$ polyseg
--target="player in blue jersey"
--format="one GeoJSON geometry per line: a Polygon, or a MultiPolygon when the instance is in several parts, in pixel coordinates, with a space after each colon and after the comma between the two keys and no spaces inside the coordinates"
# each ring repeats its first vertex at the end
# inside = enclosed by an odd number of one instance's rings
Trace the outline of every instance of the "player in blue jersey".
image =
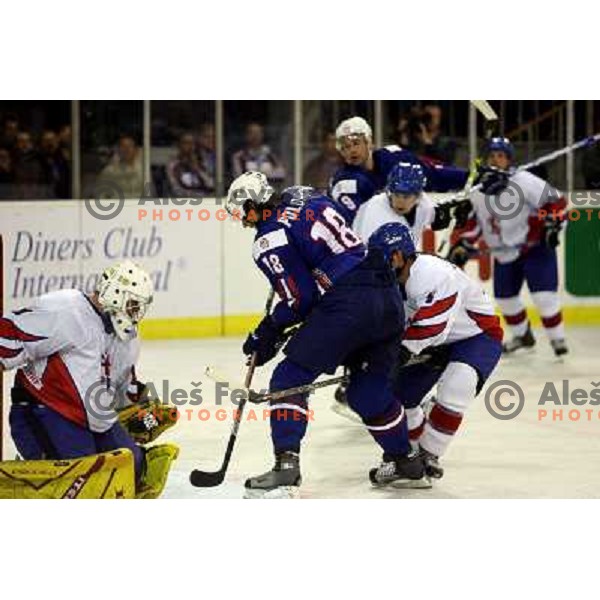
{"type": "Polygon", "coordinates": [[[339,205],[339,209],[351,224],[360,206],[376,194],[383,190],[393,168],[400,162],[418,164],[422,167],[427,183],[425,190],[443,192],[461,189],[465,186],[468,176],[468,171],[452,166],[447,166],[423,157],[418,157],[413,153],[398,146],[387,146],[373,151],[371,126],[362,118],[356,116],[341,122],[336,131],[336,144],[345,164],[333,176],[330,188],[330,195],[339,205]]]}
{"type": "MultiPolygon", "coordinates": [[[[230,214],[238,216],[244,225],[256,228],[253,250],[254,261],[280,296],[280,301],[244,342],[243,351],[248,356],[255,354],[257,366],[263,365],[274,357],[286,339],[286,329],[301,324],[286,344],[284,352],[286,356],[276,367],[270,381],[271,392],[311,383],[322,373],[334,373],[339,364],[349,368],[348,401],[384,452],[383,464],[370,472],[373,485],[392,484],[399,487],[429,487],[430,483],[424,476],[423,460],[410,454],[404,409],[392,392],[388,377],[396,355],[404,324],[403,303],[392,271],[381,256],[367,255],[365,245],[349,227],[330,199],[307,187],[291,187],[277,195],[260,172],[247,172],[234,181],[228,193],[227,208],[230,214]]],[[[301,482],[299,455],[309,416],[306,395],[298,395],[271,403],[271,428],[276,464],[270,472],[246,480],[246,497],[295,497],[301,482]]]]}

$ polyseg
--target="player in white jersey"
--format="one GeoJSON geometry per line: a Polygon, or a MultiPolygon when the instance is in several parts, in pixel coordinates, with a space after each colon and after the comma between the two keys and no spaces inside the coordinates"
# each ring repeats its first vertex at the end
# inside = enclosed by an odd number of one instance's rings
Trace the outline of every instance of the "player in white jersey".
{"type": "Polygon", "coordinates": [[[140,482],[145,466],[144,452],[119,423],[115,408],[126,404],[126,396],[137,397],[141,384],[136,380],[134,368],[139,352],[137,327],[152,301],[152,283],[147,273],[132,261],[126,261],[104,271],[94,294],[89,296],[75,289],[60,290],[42,295],[29,306],[0,317],[0,370],[16,369],[10,415],[11,435],[22,458],[26,460],[68,459],[86,456],[121,448],[128,448],[133,453],[136,481],[140,482]]]}
{"type": "Polygon", "coordinates": [[[487,162],[481,174],[481,188],[471,193],[472,213],[460,235],[459,242],[450,250],[449,259],[461,267],[475,251],[474,244],[479,237],[483,237],[494,260],[494,296],[515,338],[503,347],[506,353],[536,345],[524,304],[520,297],[522,286],[526,282],[556,356],[567,353],[558,288],[558,271],[556,251],[566,203],[559,191],[540,178],[526,171],[513,172],[510,166],[514,156],[513,146],[507,138],[492,138],[487,145],[485,158],[487,162]]]}
{"type": "Polygon", "coordinates": [[[369,201],[361,205],[353,223],[353,229],[364,241],[368,240],[372,233],[385,223],[398,222],[405,224],[410,228],[414,238],[420,246],[423,231],[428,228],[435,230],[447,228],[451,220],[450,209],[445,205],[436,205],[430,197],[423,191],[427,181],[422,167],[418,164],[400,162],[391,172],[387,181],[385,191],[372,197],[369,201]]]}
{"type": "Polygon", "coordinates": [[[444,474],[438,460],[446,451],[463,418],[464,413],[496,366],[501,354],[503,332],[491,300],[483,289],[456,266],[437,256],[416,253],[414,241],[408,228],[401,223],[389,223],[378,229],[369,239],[369,252],[380,252],[395,270],[404,295],[407,326],[403,336],[398,364],[394,374],[396,393],[407,411],[410,439],[419,449],[425,462],[429,477],[438,478],[444,474]],[[436,401],[427,416],[423,410],[422,401],[437,383],[436,401]]]}
{"type": "MultiPolygon", "coordinates": [[[[421,165],[413,163],[401,162],[390,171],[384,192],[376,195],[360,206],[352,225],[353,229],[366,243],[376,229],[387,223],[399,222],[409,227],[420,250],[424,230],[428,228],[436,230],[448,227],[451,219],[450,210],[447,205],[436,205],[424,191],[427,180],[421,165]]],[[[337,388],[334,396],[336,401],[332,409],[342,415],[351,418],[347,409],[346,385],[342,384],[337,388]]]]}

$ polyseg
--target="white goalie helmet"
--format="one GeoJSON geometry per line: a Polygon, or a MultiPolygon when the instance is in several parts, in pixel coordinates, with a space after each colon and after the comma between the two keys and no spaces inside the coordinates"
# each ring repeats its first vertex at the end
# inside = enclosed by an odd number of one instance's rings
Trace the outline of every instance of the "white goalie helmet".
{"type": "Polygon", "coordinates": [[[225,207],[228,213],[237,218],[245,219],[247,216],[245,205],[248,200],[252,200],[257,205],[266,204],[274,193],[274,190],[269,183],[267,178],[263,173],[256,171],[249,171],[244,173],[235,179],[229,188],[225,207]]]}
{"type": "Polygon", "coordinates": [[[122,340],[130,339],[135,336],[139,322],[143,319],[149,306],[153,300],[153,285],[148,273],[133,261],[127,260],[118,264],[108,267],[102,274],[96,290],[98,301],[104,312],[109,315],[116,334],[122,340]]]}
{"type": "Polygon", "coordinates": [[[355,116],[341,122],[338,126],[335,133],[336,139],[336,148],[341,151],[343,139],[347,137],[358,136],[364,136],[369,143],[372,142],[372,129],[366,120],[361,117],[355,116]]]}

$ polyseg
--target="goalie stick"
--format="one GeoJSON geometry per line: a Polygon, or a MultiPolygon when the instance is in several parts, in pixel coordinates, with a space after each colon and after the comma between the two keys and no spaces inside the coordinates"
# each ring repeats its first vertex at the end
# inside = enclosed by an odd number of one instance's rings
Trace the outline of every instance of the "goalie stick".
{"type": "MultiPolygon", "coordinates": [[[[231,458],[237,437],[242,418],[244,408],[249,396],[247,395],[241,400],[235,416],[223,461],[221,466],[218,471],[211,472],[194,469],[190,474],[190,483],[195,487],[214,487],[220,485],[224,480],[231,458]]],[[[250,360],[244,383],[244,388],[250,388],[256,365],[257,354],[253,353],[250,360]]],[[[265,311],[266,316],[270,314],[274,299],[274,289],[271,289],[266,302],[265,311]]]]}

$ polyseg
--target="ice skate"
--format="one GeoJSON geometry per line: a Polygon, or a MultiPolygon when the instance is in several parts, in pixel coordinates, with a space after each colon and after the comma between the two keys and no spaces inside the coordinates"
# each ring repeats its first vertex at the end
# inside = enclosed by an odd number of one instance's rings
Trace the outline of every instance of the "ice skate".
{"type": "Polygon", "coordinates": [[[512,354],[518,350],[525,349],[530,349],[534,347],[536,343],[536,341],[530,328],[529,327],[523,336],[516,336],[511,340],[503,345],[503,354],[512,354]]]}
{"type": "Polygon", "coordinates": [[[569,352],[568,348],[564,339],[558,339],[550,341],[551,345],[555,355],[557,358],[562,359],[563,356],[569,352]]]}
{"type": "Polygon", "coordinates": [[[299,454],[292,452],[283,452],[276,455],[276,460],[273,469],[261,475],[247,479],[245,483],[245,491],[244,498],[249,499],[290,499],[299,498],[299,487],[301,484],[301,477],[299,459],[299,454]]]}
{"type": "Polygon", "coordinates": [[[422,458],[424,465],[426,475],[431,479],[441,479],[444,474],[444,470],[439,463],[439,457],[433,454],[422,448],[420,448],[420,454],[422,458]]]}
{"type": "Polygon", "coordinates": [[[420,454],[412,453],[414,454],[399,456],[391,456],[384,454],[382,462],[379,467],[371,469],[369,473],[369,478],[374,487],[381,487],[389,485],[396,488],[405,489],[425,489],[433,487],[431,482],[427,476],[425,470],[425,465],[420,454]]]}

